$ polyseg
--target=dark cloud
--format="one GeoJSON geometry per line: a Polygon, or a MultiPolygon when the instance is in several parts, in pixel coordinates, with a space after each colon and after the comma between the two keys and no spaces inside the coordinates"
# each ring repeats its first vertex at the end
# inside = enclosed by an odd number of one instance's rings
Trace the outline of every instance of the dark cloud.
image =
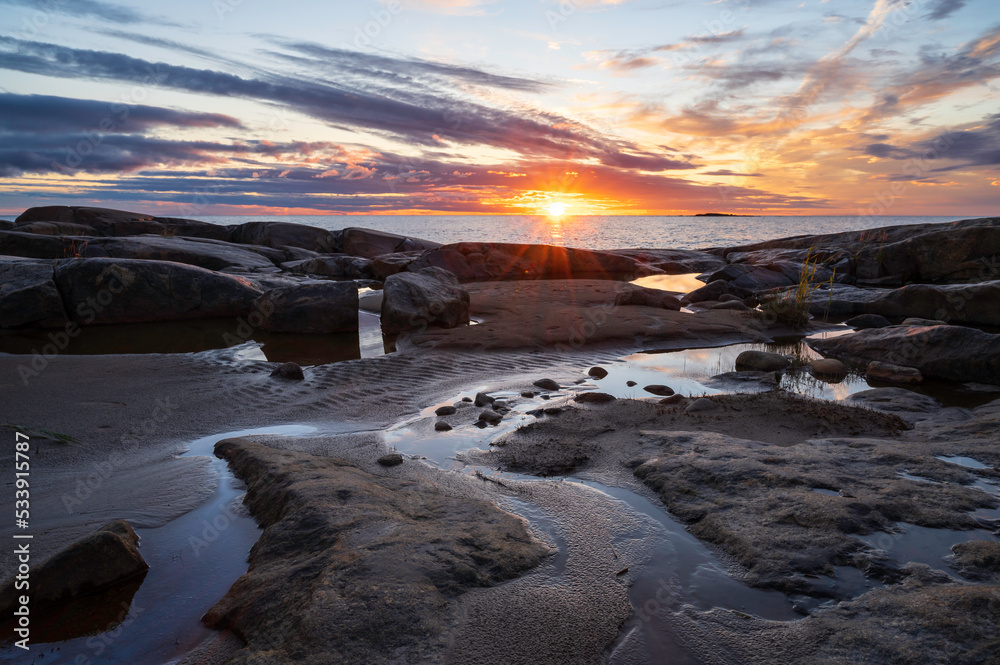
{"type": "MultiPolygon", "coordinates": [[[[323,71],[333,71],[339,73],[351,72],[366,77],[389,77],[398,81],[403,77],[413,77],[428,76],[478,86],[532,92],[542,92],[552,87],[551,83],[532,79],[502,75],[473,68],[429,61],[415,58],[392,57],[337,48],[333,48],[312,42],[288,40],[280,37],[263,35],[269,41],[310,58],[310,64],[321,67],[323,71]]],[[[278,56],[291,57],[279,52],[278,56]]]]}
{"type": "Polygon", "coordinates": [[[186,127],[218,127],[243,128],[242,124],[235,118],[223,114],[191,112],[141,105],[127,105],[44,95],[21,95],[10,93],[0,93],[0,132],[36,132],[44,134],[90,131],[124,133],[142,132],[159,126],[186,127]]]}
{"type": "Polygon", "coordinates": [[[941,20],[946,18],[966,5],[966,0],[934,0],[930,6],[930,11],[926,16],[931,20],[941,20]]]}
{"type": "Polygon", "coordinates": [[[32,25],[38,27],[34,17],[38,13],[45,15],[51,12],[79,18],[95,18],[104,21],[122,24],[133,24],[148,23],[161,25],[178,26],[181,25],[159,16],[149,14],[126,6],[95,0],[45,0],[40,2],[36,0],[0,0],[0,4],[23,7],[27,10],[31,10],[32,25]]]}
{"type": "MultiPolygon", "coordinates": [[[[0,68],[56,77],[117,81],[222,97],[242,98],[286,106],[336,127],[379,133],[422,146],[437,146],[446,141],[467,145],[490,145],[537,157],[595,158],[603,163],[642,164],[631,168],[664,170],[696,168],[691,162],[661,155],[646,154],[556,114],[529,109],[499,108],[457,98],[447,86],[431,86],[419,81],[404,89],[379,87],[373,82],[355,86],[348,82],[318,81],[265,71],[250,79],[225,72],[152,62],[117,53],[69,48],[57,45],[0,37],[0,68]]],[[[374,56],[382,65],[387,61],[381,56],[374,56]]]]}

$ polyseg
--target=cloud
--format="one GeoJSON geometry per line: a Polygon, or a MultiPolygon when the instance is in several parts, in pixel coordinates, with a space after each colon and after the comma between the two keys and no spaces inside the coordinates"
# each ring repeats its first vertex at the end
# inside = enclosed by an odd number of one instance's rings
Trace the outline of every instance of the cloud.
{"type": "Polygon", "coordinates": [[[40,12],[44,15],[53,12],[79,18],[91,18],[114,23],[125,24],[135,24],[146,23],[169,26],[180,26],[180,24],[167,19],[125,6],[96,0],[54,0],[40,4],[37,0],[0,0],[0,4],[23,7],[34,12],[40,12]]]}
{"type": "Polygon", "coordinates": [[[744,173],[734,172],[728,169],[720,169],[718,170],[700,173],[697,175],[718,176],[727,176],[750,177],[762,177],[765,175],[761,173],[744,173]]]}
{"type": "MultiPolygon", "coordinates": [[[[118,53],[76,49],[50,44],[0,37],[0,68],[56,77],[118,81],[220,97],[241,98],[285,106],[334,126],[377,133],[425,147],[440,147],[445,143],[493,146],[536,157],[589,159],[651,170],[691,169],[697,166],[685,159],[650,153],[603,135],[594,130],[556,114],[528,108],[496,107],[456,97],[451,87],[425,80],[413,80],[393,71],[386,72],[396,85],[385,85],[383,76],[364,81],[324,81],[260,71],[255,78],[245,78],[224,72],[151,62],[118,53]]],[[[375,55],[373,70],[396,62],[375,55]]],[[[420,68],[443,66],[423,63],[420,68]]]]}
{"type": "Polygon", "coordinates": [[[224,114],[191,112],[141,105],[127,105],[44,95],[21,95],[10,93],[0,93],[0,132],[35,132],[43,134],[90,131],[125,133],[141,132],[161,126],[188,128],[220,127],[233,128],[243,128],[242,122],[224,114]]]}
{"type": "Polygon", "coordinates": [[[946,18],[966,5],[966,0],[935,0],[931,4],[931,10],[926,16],[931,20],[941,20],[946,18]]]}

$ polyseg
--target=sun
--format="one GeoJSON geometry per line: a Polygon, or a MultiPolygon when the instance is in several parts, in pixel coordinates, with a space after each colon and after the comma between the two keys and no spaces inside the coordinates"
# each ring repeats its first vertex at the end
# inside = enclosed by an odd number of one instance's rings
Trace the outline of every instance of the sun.
{"type": "Polygon", "coordinates": [[[566,212],[567,206],[563,203],[559,202],[555,202],[548,205],[547,208],[549,215],[553,217],[559,217],[563,216],[566,212]]]}

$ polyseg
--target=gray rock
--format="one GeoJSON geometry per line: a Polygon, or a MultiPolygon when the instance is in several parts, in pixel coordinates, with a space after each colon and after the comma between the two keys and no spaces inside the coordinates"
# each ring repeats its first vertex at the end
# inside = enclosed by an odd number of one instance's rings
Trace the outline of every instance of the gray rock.
{"type": "Polygon", "coordinates": [[[101,258],[59,260],[55,263],[54,280],[62,296],[67,313],[74,321],[84,324],[110,324],[210,318],[235,318],[247,313],[260,291],[238,278],[192,266],[163,261],[101,258]]]}
{"type": "Polygon", "coordinates": [[[55,223],[57,230],[74,230],[70,235],[78,235],[80,228],[91,229],[87,235],[117,237],[147,234],[215,239],[225,241],[229,239],[229,228],[225,226],[187,219],[154,216],[141,213],[99,208],[71,206],[46,206],[28,209],[17,218],[14,228],[40,228],[39,222],[55,223]]]}
{"type": "Polygon", "coordinates": [[[654,384],[652,385],[648,385],[644,387],[645,391],[658,396],[669,396],[674,394],[674,390],[666,385],[654,384]]]}
{"type": "Polygon", "coordinates": [[[632,380],[628,380],[630,381],[626,381],[626,386],[631,387],[633,387],[637,385],[637,382],[632,380]]]}
{"type": "Polygon", "coordinates": [[[9,578],[0,588],[0,611],[10,617],[18,596],[29,595],[33,612],[44,612],[56,604],[108,589],[145,573],[149,568],[139,551],[139,538],[127,521],[116,520],[83,537],[43,562],[32,566],[29,589],[15,591],[15,578],[9,578]]]}
{"type": "Polygon", "coordinates": [[[377,278],[383,281],[391,275],[406,271],[411,263],[424,252],[421,251],[411,251],[377,255],[371,260],[371,268],[377,278]]]}
{"type": "Polygon", "coordinates": [[[272,377],[277,377],[290,380],[304,380],[304,372],[299,364],[292,362],[286,362],[274,369],[271,374],[272,377]]]}
{"type": "Polygon", "coordinates": [[[495,400],[494,398],[483,392],[478,392],[475,397],[474,402],[474,406],[480,407],[492,406],[495,400]]]}
{"type": "Polygon", "coordinates": [[[485,423],[493,425],[499,424],[502,420],[503,416],[492,409],[486,409],[479,414],[478,420],[485,423]]]}
{"type": "Polygon", "coordinates": [[[588,371],[588,376],[592,377],[596,379],[601,379],[605,378],[608,374],[608,372],[605,368],[597,366],[593,366],[588,371]]]}
{"type": "Polygon", "coordinates": [[[439,243],[365,228],[349,227],[341,232],[340,239],[342,250],[345,254],[371,259],[381,255],[428,250],[441,247],[439,243]]]}
{"type": "Polygon", "coordinates": [[[447,245],[426,252],[409,266],[408,270],[413,271],[430,266],[440,267],[454,274],[461,283],[527,279],[608,279],[629,281],[651,273],[651,268],[629,257],[603,252],[546,245],[499,243],[476,243],[468,242],[447,245]]]}
{"type": "Polygon", "coordinates": [[[671,249],[641,249],[632,249],[608,250],[610,253],[628,257],[661,271],[667,275],[701,273],[718,269],[725,265],[725,261],[721,258],[707,253],[693,250],[671,249]]]}
{"type": "Polygon", "coordinates": [[[686,403],[687,399],[684,395],[676,394],[660,400],[658,403],[664,405],[674,405],[686,403]]]}
{"type": "Polygon", "coordinates": [[[678,311],[681,307],[680,300],[665,291],[647,288],[631,284],[624,284],[616,295],[614,303],[617,306],[643,306],[678,311]]]}
{"type": "Polygon", "coordinates": [[[770,372],[783,370],[787,368],[791,365],[791,361],[784,356],[776,353],[761,351],[748,350],[740,353],[735,362],[735,367],[737,371],[765,371],[770,372]]]}
{"type": "Polygon", "coordinates": [[[600,392],[583,392],[574,397],[574,401],[580,403],[605,403],[615,401],[615,397],[609,394],[600,392]]]}
{"type": "Polygon", "coordinates": [[[883,316],[878,314],[862,314],[846,320],[844,323],[856,329],[881,328],[887,327],[891,325],[890,321],[883,316]]]}
{"type": "Polygon", "coordinates": [[[235,243],[267,246],[272,248],[293,247],[305,249],[321,253],[334,253],[339,251],[341,242],[339,236],[320,228],[306,225],[283,222],[248,222],[231,228],[228,240],[235,243]]]}
{"type": "Polygon", "coordinates": [[[381,322],[383,333],[398,334],[405,331],[419,330],[429,326],[436,326],[449,328],[468,323],[470,300],[468,292],[460,286],[453,275],[439,268],[430,268],[417,272],[404,272],[389,276],[386,280],[383,291],[381,322]]]}
{"type": "Polygon", "coordinates": [[[716,301],[720,300],[722,296],[730,296],[741,300],[753,294],[750,290],[737,287],[726,281],[719,280],[706,285],[690,292],[682,298],[682,303],[697,303],[709,301],[716,301]]]}
{"type": "Polygon", "coordinates": [[[297,273],[330,277],[342,279],[371,279],[375,277],[370,260],[358,257],[344,255],[336,256],[327,255],[298,261],[282,262],[281,267],[286,270],[297,273]]]}
{"type": "Polygon", "coordinates": [[[306,282],[298,286],[275,289],[265,293],[254,301],[254,307],[263,314],[262,327],[270,332],[321,334],[344,332],[355,332],[359,329],[358,316],[358,287],[352,282],[325,282],[306,282]]]}
{"type": "Polygon", "coordinates": [[[552,379],[545,378],[535,381],[533,385],[540,388],[544,390],[555,391],[560,390],[560,385],[552,379]]]}
{"type": "Polygon", "coordinates": [[[434,430],[440,432],[450,431],[454,428],[451,425],[444,421],[438,421],[435,423],[434,430]]]}
{"type": "Polygon", "coordinates": [[[702,397],[694,400],[685,407],[685,413],[701,413],[713,411],[720,409],[720,407],[717,403],[710,399],[702,397]]]}
{"type": "Polygon", "coordinates": [[[435,414],[438,416],[454,415],[457,411],[456,407],[451,405],[446,405],[440,407],[436,409],[435,414]]]}
{"type": "Polygon", "coordinates": [[[813,375],[818,378],[832,382],[839,382],[846,378],[848,370],[846,365],[841,361],[834,359],[818,359],[809,363],[809,368],[813,375]]]}
{"type": "Polygon", "coordinates": [[[937,285],[914,284],[885,292],[868,307],[870,311],[893,317],[910,317],[944,321],[953,324],[968,324],[1000,327],[1000,282],[997,274],[992,281],[981,281],[971,284],[937,285]]]}
{"type": "Polygon", "coordinates": [[[870,381],[901,384],[914,384],[923,382],[923,377],[919,370],[914,368],[901,366],[883,362],[873,361],[867,366],[866,373],[866,378],[870,381]]]}
{"type": "Polygon", "coordinates": [[[714,303],[708,302],[700,303],[704,308],[714,310],[749,311],[752,309],[739,299],[723,301],[714,303]]]}
{"type": "Polygon", "coordinates": [[[49,261],[39,261],[27,259],[0,257],[0,328],[13,328],[27,326],[50,327],[60,327],[66,324],[67,318],[61,297],[54,280],[53,262],[49,261]]]}
{"type": "Polygon", "coordinates": [[[867,366],[872,361],[884,362],[915,368],[924,375],[959,382],[995,383],[1000,375],[1000,336],[967,327],[947,325],[921,328],[893,326],[888,328],[861,330],[853,334],[825,339],[809,339],[806,344],[825,356],[834,357],[855,364],[867,366]]]}
{"type": "Polygon", "coordinates": [[[383,466],[388,467],[392,467],[400,465],[403,463],[404,459],[402,455],[398,453],[389,453],[378,458],[378,463],[383,466]]]}

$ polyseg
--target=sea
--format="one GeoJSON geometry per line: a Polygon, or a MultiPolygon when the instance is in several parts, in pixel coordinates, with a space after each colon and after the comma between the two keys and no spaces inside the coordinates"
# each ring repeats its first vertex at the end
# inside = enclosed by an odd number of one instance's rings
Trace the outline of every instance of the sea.
{"type": "MultiPolygon", "coordinates": [[[[559,217],[524,215],[428,215],[414,216],[386,215],[380,216],[310,215],[254,216],[197,216],[200,220],[225,225],[239,224],[250,221],[280,221],[311,225],[329,230],[337,230],[347,227],[362,227],[426,239],[444,244],[466,241],[540,243],[594,249],[657,248],[691,249],[732,246],[797,235],[810,235],[920,223],[943,223],[964,219],[970,216],[613,216],[568,216],[559,217]]],[[[17,215],[0,217],[13,220],[17,215]]]]}
{"type": "Polygon", "coordinates": [[[950,222],[966,217],[890,216],[767,216],[739,217],[659,216],[566,216],[558,218],[526,215],[454,216],[320,216],[202,216],[201,220],[226,225],[258,220],[283,221],[310,225],[335,231],[347,227],[362,227],[430,240],[444,244],[468,241],[530,243],[540,243],[592,249],[658,248],[690,249],[732,246],[797,235],[811,235],[909,224],[950,222]]]}

